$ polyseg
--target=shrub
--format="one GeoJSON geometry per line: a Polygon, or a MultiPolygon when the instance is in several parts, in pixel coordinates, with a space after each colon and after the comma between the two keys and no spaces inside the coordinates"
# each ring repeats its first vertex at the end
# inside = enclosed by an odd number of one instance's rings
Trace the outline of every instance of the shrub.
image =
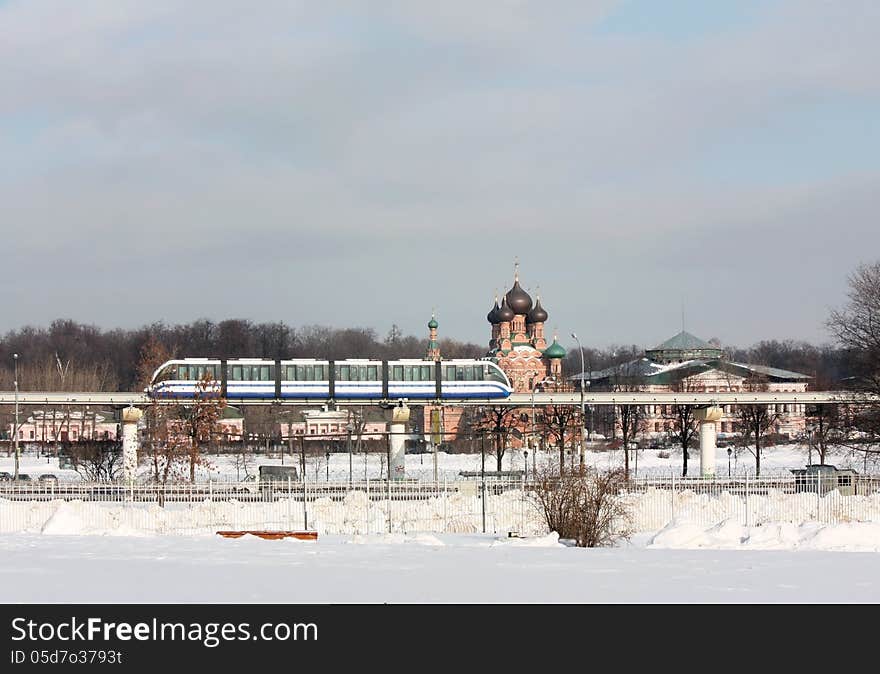
{"type": "Polygon", "coordinates": [[[627,539],[631,533],[631,520],[623,498],[627,482],[624,470],[601,472],[585,469],[576,469],[563,472],[548,472],[540,476],[533,498],[549,529],[556,532],[562,539],[572,539],[578,547],[593,547],[610,546],[622,539],[627,539]]]}

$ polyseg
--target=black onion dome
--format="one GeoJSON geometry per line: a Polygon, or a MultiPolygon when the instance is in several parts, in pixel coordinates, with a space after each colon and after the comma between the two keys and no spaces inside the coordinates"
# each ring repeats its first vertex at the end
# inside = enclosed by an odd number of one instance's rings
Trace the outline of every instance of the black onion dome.
{"type": "Polygon", "coordinates": [[[508,304],[507,298],[505,296],[502,300],[502,303],[497,313],[498,322],[508,322],[513,320],[515,313],[508,304]]]}
{"type": "Polygon", "coordinates": [[[517,314],[523,315],[528,314],[532,307],[532,299],[520,286],[518,278],[511,289],[505,296],[508,306],[517,314]]]}
{"type": "Polygon", "coordinates": [[[548,318],[548,314],[545,309],[541,305],[540,298],[537,298],[534,308],[528,313],[526,322],[531,324],[536,323],[544,323],[548,318]]]}
{"type": "Polygon", "coordinates": [[[497,299],[497,296],[493,307],[487,315],[487,320],[489,323],[494,325],[499,323],[500,319],[498,317],[499,307],[497,299]]]}

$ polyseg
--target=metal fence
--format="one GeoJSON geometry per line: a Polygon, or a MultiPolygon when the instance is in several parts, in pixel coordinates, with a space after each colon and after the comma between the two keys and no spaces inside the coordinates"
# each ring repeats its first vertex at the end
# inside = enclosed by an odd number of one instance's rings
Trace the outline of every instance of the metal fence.
{"type": "MultiPolygon", "coordinates": [[[[185,483],[158,485],[126,485],[115,483],[0,483],[0,533],[141,535],[164,534],[213,534],[221,530],[314,530],[326,534],[431,533],[503,533],[514,531],[529,535],[547,533],[535,499],[536,485],[519,478],[430,482],[381,480],[346,483],[332,482],[185,483]]],[[[631,479],[619,495],[627,505],[633,531],[656,531],[674,521],[709,526],[729,519],[748,527],[770,522],[880,522],[880,477],[853,476],[848,484],[832,485],[817,476],[714,479],[668,477],[631,479]]]]}
{"type": "Polygon", "coordinates": [[[134,534],[211,534],[221,530],[314,530],[328,534],[359,534],[429,532],[469,533],[474,532],[541,531],[540,521],[522,480],[433,482],[376,480],[351,483],[286,481],[239,484],[224,482],[142,485],[72,483],[24,485],[0,482],[0,534],[12,532],[134,534]]]}

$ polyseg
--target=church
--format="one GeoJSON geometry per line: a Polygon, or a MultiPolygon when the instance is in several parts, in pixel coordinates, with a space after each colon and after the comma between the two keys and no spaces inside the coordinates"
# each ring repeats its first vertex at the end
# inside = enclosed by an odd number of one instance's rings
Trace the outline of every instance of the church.
{"type": "MultiPolygon", "coordinates": [[[[549,345],[545,336],[545,324],[549,316],[537,295],[534,301],[520,285],[517,265],[512,286],[499,302],[497,297],[486,318],[491,327],[487,356],[497,363],[508,377],[515,393],[531,393],[536,390],[573,390],[574,386],[563,378],[562,363],[567,351],[558,343],[556,335],[549,345]]],[[[445,406],[426,406],[424,417],[424,434],[442,435],[441,442],[449,442],[458,438],[465,410],[461,407],[445,406]]],[[[429,340],[425,360],[439,360],[441,356],[437,337],[438,323],[433,315],[428,324],[429,340]]]]}

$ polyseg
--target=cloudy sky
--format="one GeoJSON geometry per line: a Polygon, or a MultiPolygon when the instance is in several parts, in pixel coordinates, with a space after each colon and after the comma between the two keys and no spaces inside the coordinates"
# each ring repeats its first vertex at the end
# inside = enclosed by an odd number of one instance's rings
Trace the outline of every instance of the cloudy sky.
{"type": "Polygon", "coordinates": [[[634,343],[651,346],[680,330],[683,305],[688,331],[737,346],[772,337],[830,341],[822,325],[830,307],[841,304],[853,266],[880,257],[877,203],[880,185],[880,2],[852,0],[666,0],[317,2],[204,0],[0,0],[0,331],[66,316],[105,327],[230,318],[375,328],[383,336],[395,322],[407,333],[421,334],[434,306],[443,336],[483,342],[494,291],[510,287],[516,257],[523,287],[539,292],[564,345],[575,330],[584,344],[634,343]]]}

